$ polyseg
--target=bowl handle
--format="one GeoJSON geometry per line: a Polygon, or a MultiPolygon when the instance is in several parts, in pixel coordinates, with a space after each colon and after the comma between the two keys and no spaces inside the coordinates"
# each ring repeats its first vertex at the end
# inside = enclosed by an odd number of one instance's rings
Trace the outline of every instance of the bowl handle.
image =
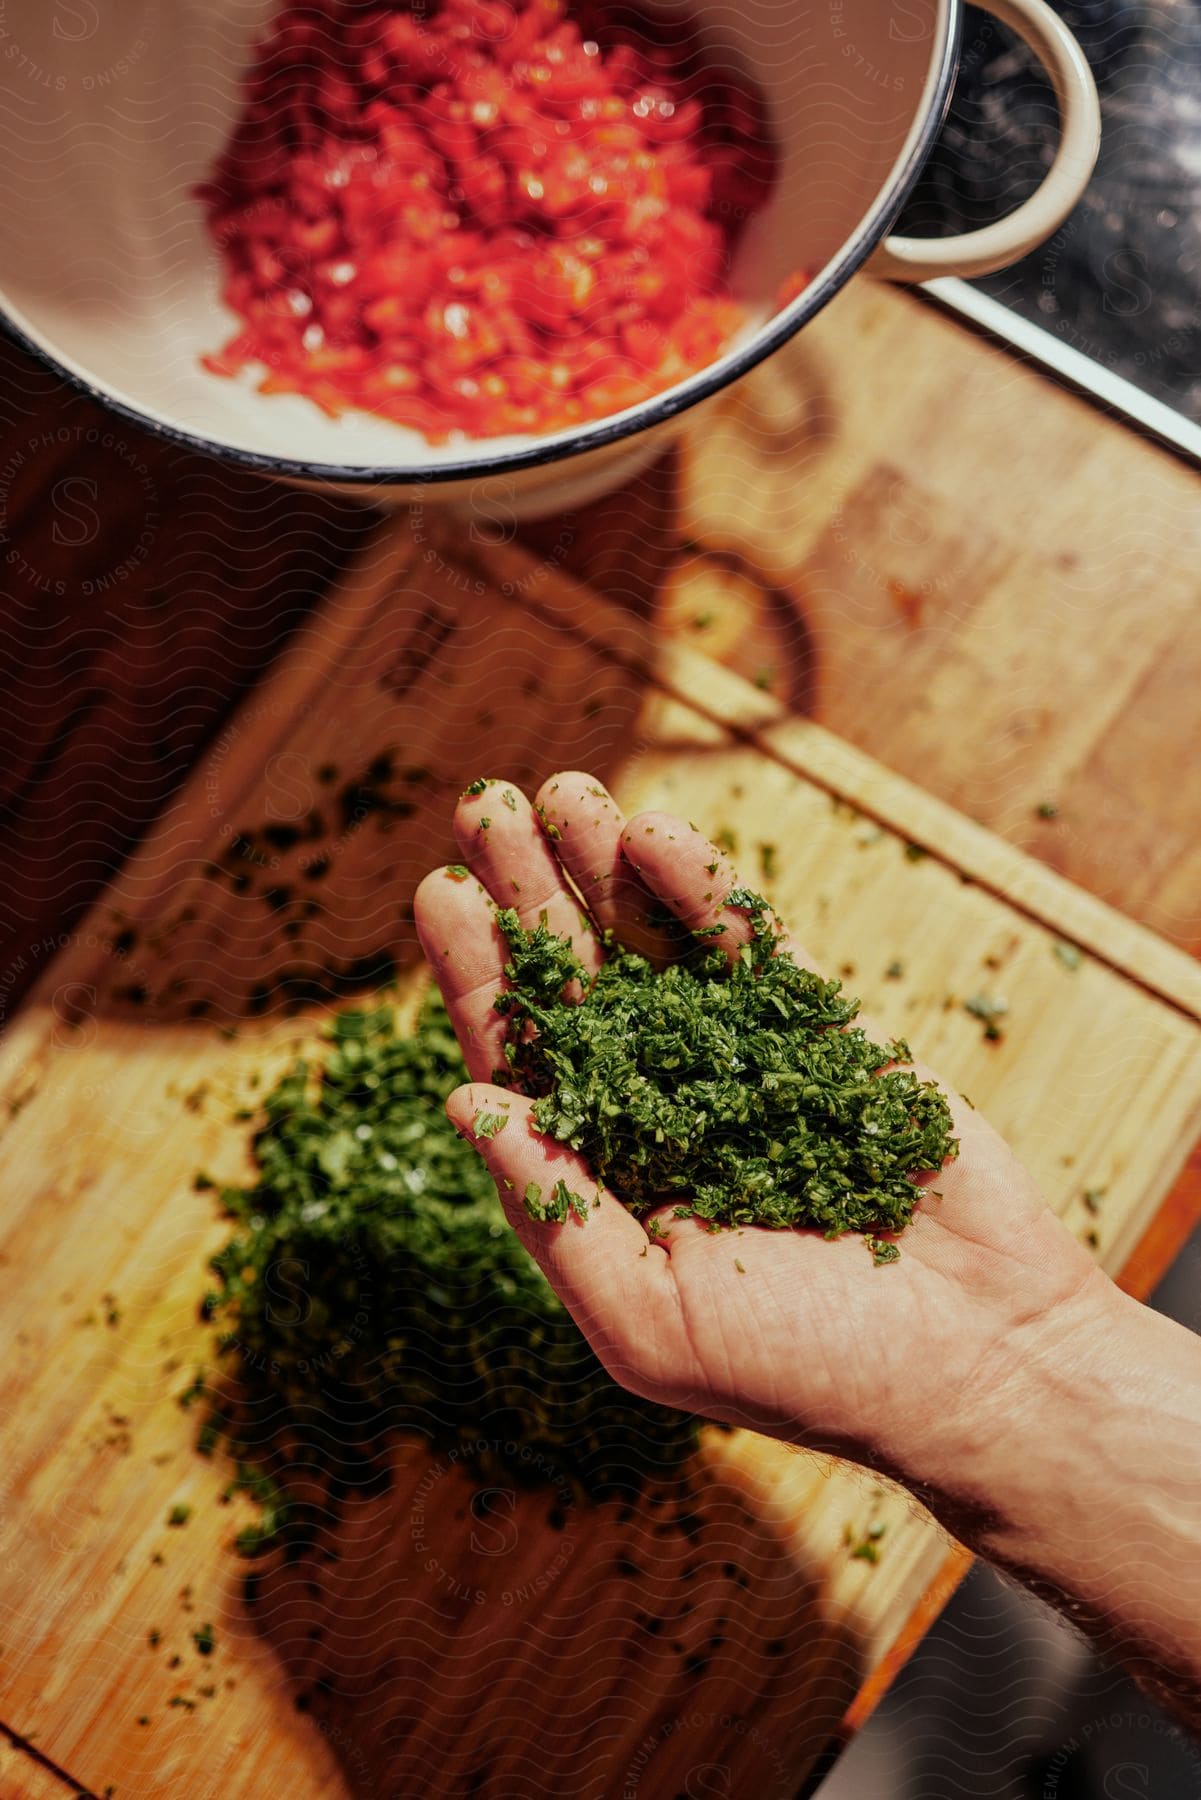
{"type": "Polygon", "coordinates": [[[975,0],[976,4],[1014,30],[1033,50],[1053,83],[1060,119],[1060,140],[1054,160],[1038,190],[1006,217],[976,231],[935,240],[888,236],[867,264],[869,273],[888,280],[918,282],[946,276],[966,277],[986,274],[1010,264],[1046,240],[1064,220],[1084,192],[1096,162],[1100,140],[1100,110],[1095,82],[1077,40],[1044,0],[975,0]]]}

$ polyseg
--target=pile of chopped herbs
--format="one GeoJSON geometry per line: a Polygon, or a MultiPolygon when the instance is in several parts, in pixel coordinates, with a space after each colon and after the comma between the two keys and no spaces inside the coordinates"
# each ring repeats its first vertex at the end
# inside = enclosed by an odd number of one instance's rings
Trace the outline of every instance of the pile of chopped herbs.
{"type": "Polygon", "coordinates": [[[505,1221],[490,1176],[445,1118],[444,1101],[467,1074],[441,1001],[431,993],[411,1034],[398,1030],[394,1008],[341,1013],[319,1066],[299,1061],[265,1100],[265,1119],[254,1140],[259,1177],[253,1186],[223,1188],[221,1198],[237,1229],[211,1264],[219,1283],[203,1304],[220,1328],[220,1364],[237,1401],[216,1400],[223,1386],[214,1376],[201,1385],[214,1404],[202,1430],[202,1448],[224,1437],[248,1465],[243,1483],[271,1508],[279,1499],[252,1471],[273,1464],[267,1448],[281,1432],[302,1445],[300,1462],[369,1466],[372,1449],[397,1430],[416,1431],[472,1467],[509,1469],[518,1480],[567,1478],[591,1494],[625,1490],[678,1465],[696,1445],[696,1420],[629,1395],[611,1380],[505,1221]]]}
{"type": "MultiPolygon", "coordinates": [[[[614,948],[596,976],[586,974],[568,942],[542,926],[526,933],[513,911],[498,915],[511,955],[505,972],[512,985],[495,1003],[507,1020],[505,1078],[535,1098],[534,1122],[541,1131],[583,1153],[596,1175],[637,1215],[666,1204],[718,1226],[811,1227],[826,1234],[898,1232],[910,1221],[919,1192],[910,1176],[939,1168],[956,1150],[949,1109],[938,1088],[902,1066],[912,1060],[904,1042],[878,1046],[855,1024],[859,1003],[782,952],[764,900],[738,889],[727,904],[748,914],[752,937],[732,963],[714,940],[726,930],[720,924],[697,936],[690,953],[661,972],[632,952],[614,948]]],[[[568,1194],[561,1183],[552,1196],[526,1195],[532,1217],[563,1219],[571,1209],[587,1217],[589,1197],[568,1194]]],[[[879,1260],[894,1260],[896,1249],[871,1242],[879,1260]]]]}

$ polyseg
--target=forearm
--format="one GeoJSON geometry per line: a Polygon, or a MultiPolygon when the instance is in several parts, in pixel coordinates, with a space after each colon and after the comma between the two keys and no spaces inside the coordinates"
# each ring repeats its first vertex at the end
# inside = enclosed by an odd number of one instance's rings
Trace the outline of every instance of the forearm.
{"type": "Polygon", "coordinates": [[[1194,1726],[1201,1725],[1201,1339],[1099,1283],[1069,1315],[1017,1328],[1012,1360],[992,1397],[963,1421],[952,1454],[935,1471],[927,1496],[937,1515],[979,1554],[1010,1571],[1067,1613],[1194,1726]]]}

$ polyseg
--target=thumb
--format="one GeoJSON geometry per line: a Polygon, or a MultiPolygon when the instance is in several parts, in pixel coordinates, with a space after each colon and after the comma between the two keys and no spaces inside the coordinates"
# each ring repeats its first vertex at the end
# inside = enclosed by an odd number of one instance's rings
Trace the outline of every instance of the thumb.
{"type": "Polygon", "coordinates": [[[474,1082],[454,1091],[447,1102],[447,1114],[461,1136],[479,1151],[493,1177],[507,1219],[608,1371],[621,1383],[650,1398],[669,1369],[678,1368],[686,1350],[678,1296],[665,1249],[651,1240],[635,1217],[597,1181],[582,1157],[533,1128],[531,1100],[508,1089],[474,1082]],[[559,1183],[584,1206],[583,1217],[571,1210],[563,1223],[548,1223],[532,1216],[529,1208],[554,1204],[559,1183]]]}

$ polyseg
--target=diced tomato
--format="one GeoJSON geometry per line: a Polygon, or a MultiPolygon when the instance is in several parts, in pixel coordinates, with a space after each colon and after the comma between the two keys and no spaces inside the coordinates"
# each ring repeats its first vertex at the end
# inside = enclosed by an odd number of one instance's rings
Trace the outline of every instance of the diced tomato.
{"type": "Polygon", "coordinates": [[[769,195],[776,169],[761,94],[706,64],[694,33],[598,0],[501,0],[427,0],[410,8],[377,0],[285,0],[244,81],[245,110],[209,181],[196,190],[226,268],[225,297],[243,329],[205,368],[228,377],[257,364],[262,392],[299,392],[333,415],[354,406],[440,439],[559,429],[628,406],[714,360],[743,320],[725,285],[738,232],[769,195]]]}

